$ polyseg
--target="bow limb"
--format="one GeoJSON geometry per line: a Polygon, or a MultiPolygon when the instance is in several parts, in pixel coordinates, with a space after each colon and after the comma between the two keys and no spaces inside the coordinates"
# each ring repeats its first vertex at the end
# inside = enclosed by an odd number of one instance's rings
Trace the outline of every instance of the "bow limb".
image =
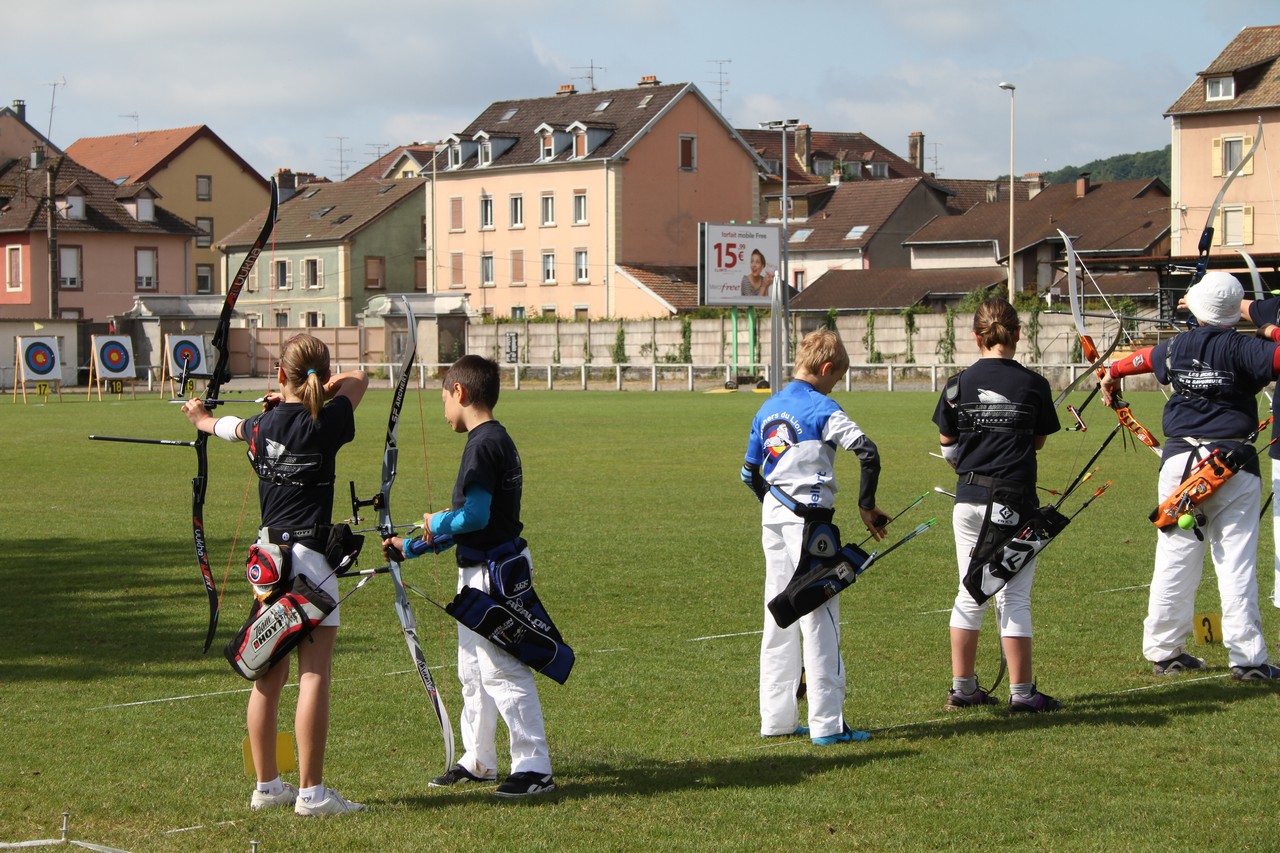
{"type": "Polygon", "coordinates": [[[1243,249],[1236,248],[1235,250],[1241,257],[1248,269],[1255,301],[1260,301],[1266,298],[1266,290],[1259,271],[1256,264],[1250,255],[1243,249]]]}
{"type": "MultiPolygon", "coordinates": [[[[408,336],[388,422],[383,458],[381,492],[370,501],[362,502],[355,499],[353,483],[353,516],[358,516],[360,506],[372,504],[378,511],[378,532],[383,539],[391,537],[395,531],[390,509],[390,493],[395,480],[398,462],[397,436],[399,419],[416,357],[416,321],[406,298],[404,308],[408,325],[408,336]]],[[[387,566],[395,591],[395,608],[409,651],[440,726],[445,748],[445,770],[452,768],[454,763],[454,740],[450,718],[429,669],[418,637],[416,621],[401,574],[400,562],[392,559],[387,566]]]]}

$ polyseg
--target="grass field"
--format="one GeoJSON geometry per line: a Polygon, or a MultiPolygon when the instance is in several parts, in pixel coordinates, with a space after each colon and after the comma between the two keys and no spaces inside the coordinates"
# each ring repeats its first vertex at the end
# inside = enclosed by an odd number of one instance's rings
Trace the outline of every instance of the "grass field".
{"type": "MultiPolygon", "coordinates": [[[[1222,647],[1194,647],[1212,666],[1206,678],[1155,679],[1139,650],[1156,531],[1145,519],[1154,501],[1156,458],[1112,444],[1099,463],[1113,485],[1041,558],[1035,594],[1037,680],[1069,708],[1043,717],[1010,717],[1001,707],[943,714],[949,671],[946,616],[956,585],[948,499],[934,494],[899,523],[900,530],[935,515],[939,523],[842,593],[843,649],[850,680],[845,716],[854,727],[879,729],[870,743],[815,749],[807,739],[760,740],[756,707],[762,564],[757,505],[736,477],[757,394],[505,392],[497,411],[520,445],[525,469],[525,520],[542,598],[579,657],[567,686],[539,679],[560,793],[540,803],[501,803],[487,789],[429,790],[426,780],[444,769],[440,736],[401,638],[388,578],[380,577],[343,604],[326,781],[371,808],[364,814],[319,822],[246,809],[252,783],[240,767],[246,687],[217,651],[246,614],[248,596],[240,566],[257,520],[255,499],[238,522],[249,474],[241,448],[213,441],[206,527],[219,580],[240,526],[216,649],[200,655],[207,613],[188,528],[192,450],[87,442],[88,432],[187,439],[191,431],[177,408],[156,400],[0,405],[0,843],[56,837],[61,812],[71,812],[71,838],[132,850],[325,850],[673,850],[1026,848],[1063,850],[1276,849],[1272,810],[1280,766],[1273,741],[1280,691],[1230,682],[1222,647]]],[[[881,506],[894,510],[951,478],[935,451],[931,393],[836,394],[883,451],[881,506]]],[[[392,514],[401,522],[446,505],[464,438],[447,431],[436,392],[406,401],[392,514]]],[[[365,495],[377,489],[389,392],[372,392],[358,412],[358,440],[339,456],[337,517],[344,517],[347,479],[365,495]]],[[[455,724],[459,710],[452,621],[415,597],[421,635],[455,724]]],[[[1060,488],[1105,435],[1110,415],[1094,405],[1090,432],[1055,435],[1041,458],[1042,484],[1060,488]]],[[[427,557],[407,566],[408,579],[443,602],[451,596],[452,559],[427,557]]],[[[846,487],[836,521],[853,537],[856,460],[844,453],[838,470],[846,487]]],[[[979,678],[992,676],[997,656],[990,621],[981,645],[979,678]]],[[[1135,413],[1158,425],[1162,396],[1135,394],[1135,413]]],[[[1269,518],[1263,522],[1262,596],[1272,595],[1269,518]]],[[[1200,588],[1198,611],[1218,611],[1211,569],[1200,588]]],[[[1266,636],[1275,643],[1278,613],[1264,601],[1266,636]]]]}

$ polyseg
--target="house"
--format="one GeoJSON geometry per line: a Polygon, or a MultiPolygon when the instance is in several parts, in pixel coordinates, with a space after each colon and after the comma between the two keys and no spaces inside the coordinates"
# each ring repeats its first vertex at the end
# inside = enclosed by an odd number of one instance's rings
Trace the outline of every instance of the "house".
{"type": "Polygon", "coordinates": [[[33,149],[39,147],[49,156],[64,153],[28,122],[25,100],[13,100],[11,107],[0,108],[0,162],[29,157],[33,149]]]}
{"type": "Polygon", "coordinates": [[[219,274],[219,255],[214,245],[222,237],[268,205],[268,182],[206,125],[78,139],[66,151],[73,159],[117,184],[148,184],[163,200],[167,209],[199,227],[188,265],[185,293],[215,294],[224,292],[226,281],[219,274]]]}
{"type": "MultiPolygon", "coordinates": [[[[427,282],[423,237],[424,188],[427,182],[422,178],[305,183],[293,188],[291,173],[284,182],[290,186],[291,197],[281,201],[271,241],[258,258],[235,308],[254,326],[270,327],[355,325],[357,314],[364,311],[370,298],[386,294],[425,291],[427,282]]],[[[261,229],[266,212],[264,208],[218,243],[224,255],[222,273],[225,280],[234,275],[261,229]]]]}
{"type": "Polygon", "coordinates": [[[7,318],[73,318],[105,322],[109,316],[129,309],[135,294],[154,293],[188,294],[187,261],[191,239],[199,233],[195,226],[156,203],[160,195],[147,183],[114,184],[65,155],[41,156],[0,162],[0,247],[4,253],[4,285],[0,305],[7,318]]]}
{"type": "Polygon", "coordinates": [[[697,267],[699,222],[749,221],[757,208],[760,160],[693,83],[665,84],[646,76],[635,88],[582,92],[567,84],[555,96],[494,102],[464,129],[440,145],[430,174],[427,233],[430,292],[469,291],[473,308],[494,317],[629,318],[668,316],[696,303],[696,277],[666,275],[662,270],[697,267]],[[644,283],[648,269],[673,290],[664,296],[644,283]]]}
{"type": "Polygon", "coordinates": [[[413,178],[422,176],[424,171],[429,175],[431,162],[436,146],[428,143],[412,143],[408,145],[395,147],[372,162],[346,178],[346,182],[357,182],[371,180],[391,180],[401,178],[413,178]]]}
{"type": "MultiPolygon", "coordinates": [[[[1227,178],[1262,136],[1274,140],[1280,137],[1280,26],[1244,27],[1164,113],[1171,119],[1172,153],[1170,241],[1175,263],[1185,264],[1199,255],[1198,244],[1212,205],[1227,178]]],[[[1213,220],[1214,234],[1210,257],[1220,259],[1215,265],[1244,269],[1236,250],[1246,250],[1265,267],[1280,263],[1280,236],[1276,228],[1274,187],[1280,183],[1280,160],[1266,156],[1264,142],[1231,183],[1213,220]]]]}

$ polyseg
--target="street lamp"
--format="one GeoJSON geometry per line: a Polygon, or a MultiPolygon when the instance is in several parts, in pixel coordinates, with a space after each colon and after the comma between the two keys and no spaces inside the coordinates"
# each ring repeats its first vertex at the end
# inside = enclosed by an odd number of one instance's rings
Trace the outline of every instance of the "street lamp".
{"type": "Polygon", "coordinates": [[[781,277],[778,285],[774,290],[772,304],[772,322],[770,380],[770,387],[774,394],[779,390],[789,349],[788,340],[789,328],[787,287],[789,280],[788,222],[787,133],[799,125],[799,119],[784,119],[758,123],[761,129],[779,130],[781,134],[781,154],[780,169],[782,177],[781,217],[782,225],[782,244],[781,277]]]}
{"type": "Polygon", "coordinates": [[[1010,101],[1009,185],[1009,236],[1007,270],[1009,298],[1013,299],[1016,285],[1014,267],[1014,198],[1015,184],[1014,161],[1014,119],[1015,85],[1009,82],[1000,82],[998,88],[1009,91],[1010,101]]]}

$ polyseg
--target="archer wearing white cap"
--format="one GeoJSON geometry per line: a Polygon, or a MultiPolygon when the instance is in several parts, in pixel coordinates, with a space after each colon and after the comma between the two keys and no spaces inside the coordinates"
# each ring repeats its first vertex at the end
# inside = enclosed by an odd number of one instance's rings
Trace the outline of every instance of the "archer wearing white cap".
{"type": "Polygon", "coordinates": [[[1223,272],[1210,272],[1188,290],[1184,304],[1202,324],[1111,364],[1103,384],[1104,403],[1118,390],[1121,377],[1149,373],[1174,390],[1164,409],[1162,427],[1166,437],[1158,483],[1158,501],[1162,505],[1196,474],[1195,465],[1217,450],[1236,467],[1217,482],[1203,502],[1178,506],[1157,523],[1157,546],[1142,648],[1157,676],[1206,669],[1206,661],[1185,651],[1185,638],[1191,633],[1196,591],[1201,578],[1206,550],[1211,548],[1221,601],[1222,633],[1234,681],[1280,681],[1280,668],[1270,664],[1258,606],[1256,558],[1261,480],[1257,456],[1248,440],[1256,434],[1259,418],[1257,394],[1280,375],[1280,345],[1234,331],[1240,317],[1243,289],[1235,277],[1223,272]]]}
{"type": "MultiPolygon", "coordinates": [[[[1260,300],[1242,299],[1241,319],[1251,321],[1257,328],[1259,337],[1280,342],[1280,295],[1260,300]]],[[[1276,607],[1280,607],[1280,505],[1272,500],[1274,551],[1273,559],[1275,583],[1272,600],[1276,607]]],[[[1269,452],[1271,469],[1270,474],[1273,494],[1280,485],[1280,442],[1270,445],[1269,452]]],[[[1272,439],[1280,437],[1280,427],[1273,422],[1272,439]]],[[[1279,413],[1274,397],[1271,405],[1273,417],[1279,413]]]]}

